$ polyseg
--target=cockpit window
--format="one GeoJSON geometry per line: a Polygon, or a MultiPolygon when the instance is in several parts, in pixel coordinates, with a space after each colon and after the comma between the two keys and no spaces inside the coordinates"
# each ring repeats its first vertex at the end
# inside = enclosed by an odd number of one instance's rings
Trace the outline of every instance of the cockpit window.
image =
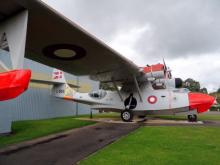
{"type": "Polygon", "coordinates": [[[173,92],[178,92],[185,93],[189,92],[189,89],[185,88],[182,88],[178,89],[174,89],[173,92]]]}
{"type": "Polygon", "coordinates": [[[104,98],[106,96],[107,92],[103,90],[97,90],[99,91],[94,91],[89,93],[89,96],[93,98],[100,99],[104,98]]]}

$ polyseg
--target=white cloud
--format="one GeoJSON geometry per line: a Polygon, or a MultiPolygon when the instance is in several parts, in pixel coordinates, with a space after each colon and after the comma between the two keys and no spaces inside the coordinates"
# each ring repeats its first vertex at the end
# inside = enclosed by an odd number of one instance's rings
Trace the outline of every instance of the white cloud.
{"type": "Polygon", "coordinates": [[[128,59],[133,60],[135,59],[135,62],[139,64],[142,58],[135,48],[136,45],[143,34],[144,33],[146,33],[146,31],[150,32],[151,30],[151,28],[149,24],[146,24],[146,25],[138,27],[134,27],[127,29],[122,29],[117,32],[110,42],[108,42],[111,47],[120,53],[126,56],[128,59]]]}
{"type": "MultiPolygon", "coordinates": [[[[186,57],[178,58],[173,58],[165,59],[167,64],[171,69],[174,77],[179,77],[183,79],[192,78],[200,82],[201,87],[205,87],[211,92],[216,90],[220,85],[220,78],[219,74],[220,70],[220,62],[219,58],[220,54],[216,53],[211,54],[202,54],[198,57],[196,56],[190,55],[186,57]]],[[[131,60],[140,66],[145,66],[145,64],[162,62],[162,55],[160,59],[146,60],[143,55],[140,55],[135,46],[139,41],[143,33],[149,32],[149,40],[152,33],[152,27],[148,24],[141,27],[134,27],[130,29],[124,29],[118,32],[109,44],[112,48],[124,55],[131,60]]],[[[151,59],[150,55],[147,56],[151,59]]]]}
{"type": "Polygon", "coordinates": [[[173,75],[176,77],[180,77],[184,79],[188,78],[192,78],[200,82],[201,86],[201,87],[205,87],[208,88],[209,92],[215,91],[220,85],[220,59],[219,61],[220,54],[216,53],[212,54],[205,54],[198,56],[200,57],[194,56],[189,56],[188,58],[184,58],[170,59],[167,62],[170,67],[171,67],[173,75]]]}

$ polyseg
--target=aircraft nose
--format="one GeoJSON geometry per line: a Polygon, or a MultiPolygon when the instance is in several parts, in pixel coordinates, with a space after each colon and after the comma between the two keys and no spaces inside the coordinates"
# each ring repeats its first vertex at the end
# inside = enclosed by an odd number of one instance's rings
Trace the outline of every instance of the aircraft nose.
{"type": "Polygon", "coordinates": [[[190,110],[194,110],[196,109],[198,113],[201,113],[206,111],[214,104],[215,98],[209,95],[201,93],[195,93],[191,92],[188,94],[189,100],[189,108],[190,110]]]}

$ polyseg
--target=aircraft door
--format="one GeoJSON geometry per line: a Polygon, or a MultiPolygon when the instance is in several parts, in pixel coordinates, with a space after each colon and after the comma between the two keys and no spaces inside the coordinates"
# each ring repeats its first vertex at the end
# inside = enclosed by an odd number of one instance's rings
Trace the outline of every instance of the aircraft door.
{"type": "Polygon", "coordinates": [[[129,97],[126,98],[124,102],[125,109],[131,109],[129,110],[135,109],[137,105],[137,101],[135,97],[134,97],[132,92],[129,96],[129,97]]]}

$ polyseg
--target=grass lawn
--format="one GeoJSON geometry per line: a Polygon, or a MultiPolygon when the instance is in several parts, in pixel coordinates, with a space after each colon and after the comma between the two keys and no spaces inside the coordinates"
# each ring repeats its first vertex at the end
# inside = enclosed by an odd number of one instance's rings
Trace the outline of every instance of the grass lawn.
{"type": "Polygon", "coordinates": [[[26,121],[17,121],[12,123],[12,134],[8,136],[0,136],[0,148],[10,144],[17,143],[23,141],[24,141],[51,134],[61,132],[66,130],[80,127],[92,124],[95,122],[87,121],[82,121],[75,119],[71,117],[66,117],[64,118],[59,118],[42,120],[26,121]]]}
{"type": "MultiPolygon", "coordinates": [[[[95,118],[117,118],[115,119],[120,118],[120,113],[112,112],[105,112],[101,113],[93,113],[92,117],[95,118]]],[[[89,115],[82,115],[78,117],[82,118],[88,118],[91,116],[89,115]]]]}
{"type": "Polygon", "coordinates": [[[80,165],[113,165],[117,164],[130,165],[145,165],[164,164],[168,165],[181,164],[185,165],[190,164],[197,164],[201,165],[214,164],[220,164],[220,128],[216,127],[195,127],[191,126],[183,127],[157,127],[153,126],[151,127],[142,127],[134,132],[114,143],[108,146],[94,154],[90,156],[86,159],[80,162],[80,165]]]}

